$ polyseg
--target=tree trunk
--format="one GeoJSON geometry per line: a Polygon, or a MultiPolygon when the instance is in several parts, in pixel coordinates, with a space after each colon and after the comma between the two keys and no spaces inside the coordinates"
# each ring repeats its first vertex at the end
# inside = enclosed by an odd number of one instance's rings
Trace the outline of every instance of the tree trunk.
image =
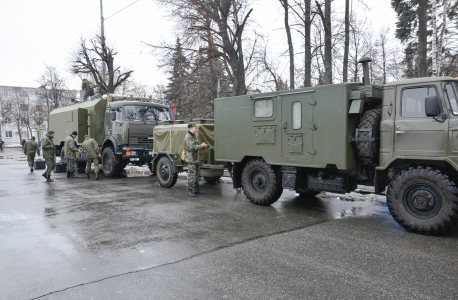
{"type": "Polygon", "coordinates": [[[432,42],[432,75],[433,77],[437,76],[437,44],[436,46],[437,40],[437,32],[436,13],[436,0],[432,0],[432,25],[433,29],[432,42]]]}
{"type": "Polygon", "coordinates": [[[304,87],[311,87],[311,64],[312,60],[311,55],[311,0],[305,0],[305,14],[304,18],[305,22],[305,42],[304,47],[305,45],[304,69],[305,73],[304,78],[304,87]]]}
{"type": "Polygon", "coordinates": [[[418,44],[419,66],[419,77],[426,77],[428,73],[427,56],[427,12],[428,0],[419,0],[418,13],[419,17],[418,38],[418,44]]]}
{"type": "Polygon", "coordinates": [[[289,13],[288,0],[280,0],[283,6],[285,15],[285,19],[284,20],[285,24],[285,28],[287,35],[288,45],[289,49],[290,67],[290,89],[294,89],[295,87],[295,78],[294,74],[295,70],[294,65],[294,52],[292,39],[291,32],[289,24],[289,13]]]}
{"type": "Polygon", "coordinates": [[[348,66],[349,46],[349,36],[350,32],[349,11],[349,0],[345,0],[345,30],[344,51],[343,72],[343,82],[347,82],[348,80],[348,66]]]}

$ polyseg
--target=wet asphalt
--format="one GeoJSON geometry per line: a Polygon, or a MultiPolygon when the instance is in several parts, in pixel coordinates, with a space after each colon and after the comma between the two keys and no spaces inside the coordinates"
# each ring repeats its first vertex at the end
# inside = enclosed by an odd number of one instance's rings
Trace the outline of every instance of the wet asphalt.
{"type": "Polygon", "coordinates": [[[201,187],[206,194],[193,199],[186,197],[185,180],[180,180],[172,190],[156,186],[156,176],[129,177],[112,179],[103,176],[98,181],[81,178],[68,180],[63,173],[53,174],[54,183],[45,183],[41,170],[29,171],[25,158],[19,150],[8,149],[0,153],[0,299],[313,299],[458,299],[458,229],[438,238],[408,233],[393,220],[384,202],[342,201],[335,198],[298,198],[294,192],[285,190],[280,200],[270,207],[252,206],[243,194],[234,190],[230,184],[213,185],[202,183],[201,187]]]}

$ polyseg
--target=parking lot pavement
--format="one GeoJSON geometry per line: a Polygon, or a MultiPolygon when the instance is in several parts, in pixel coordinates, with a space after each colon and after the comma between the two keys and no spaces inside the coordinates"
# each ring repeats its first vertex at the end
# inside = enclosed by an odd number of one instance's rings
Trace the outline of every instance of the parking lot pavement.
{"type": "Polygon", "coordinates": [[[301,198],[291,191],[285,191],[279,201],[267,207],[253,205],[229,184],[201,184],[205,194],[193,199],[186,197],[185,180],[180,179],[173,189],[158,188],[156,176],[136,176],[112,179],[101,176],[100,180],[67,179],[64,173],[53,174],[54,183],[45,183],[40,170],[29,172],[25,158],[17,149],[0,154],[0,299],[261,299],[456,299],[458,276],[456,265],[458,232],[454,231],[438,238],[408,233],[393,220],[384,202],[346,201],[328,197],[301,198]]]}

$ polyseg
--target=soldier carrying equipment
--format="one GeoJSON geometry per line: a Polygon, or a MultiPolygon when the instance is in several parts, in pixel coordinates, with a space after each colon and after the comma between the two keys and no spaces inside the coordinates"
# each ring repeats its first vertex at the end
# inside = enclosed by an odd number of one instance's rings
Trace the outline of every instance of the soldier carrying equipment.
{"type": "Polygon", "coordinates": [[[27,155],[27,160],[30,168],[30,172],[33,172],[34,160],[36,152],[37,153],[39,157],[40,153],[40,149],[37,142],[35,140],[35,136],[31,136],[33,137],[25,143],[24,146],[24,154],[27,155]]]}
{"type": "Polygon", "coordinates": [[[99,163],[98,154],[99,147],[96,141],[87,135],[84,136],[85,139],[82,145],[82,146],[86,153],[87,163],[85,173],[86,171],[87,179],[91,179],[90,178],[89,174],[91,170],[91,165],[93,162],[96,176],[96,180],[98,180],[99,167],[99,163]]]}
{"type": "Polygon", "coordinates": [[[188,170],[187,195],[190,197],[195,197],[195,194],[205,194],[199,190],[200,172],[200,159],[198,151],[204,149],[209,146],[205,142],[201,144],[195,135],[197,131],[197,125],[193,122],[188,122],[188,132],[185,137],[184,142],[184,146],[186,153],[185,160],[188,164],[188,170]],[[194,194],[192,189],[192,188],[194,188],[194,194]]]}
{"type": "Polygon", "coordinates": [[[54,131],[50,130],[43,139],[42,142],[43,157],[44,157],[46,164],[47,167],[45,172],[41,175],[47,179],[47,182],[55,182],[50,178],[52,170],[55,168],[56,164],[56,152],[55,147],[53,141],[54,135],[54,131]]]}
{"type": "Polygon", "coordinates": [[[76,155],[80,150],[75,146],[75,142],[74,139],[77,135],[77,131],[73,131],[65,140],[64,149],[64,154],[67,161],[67,178],[78,178],[74,173],[74,168],[76,161],[76,155]]]}
{"type": "Polygon", "coordinates": [[[85,90],[85,93],[83,97],[83,100],[86,101],[89,96],[93,96],[94,94],[94,84],[86,79],[83,79],[82,82],[82,89],[85,90]]]}

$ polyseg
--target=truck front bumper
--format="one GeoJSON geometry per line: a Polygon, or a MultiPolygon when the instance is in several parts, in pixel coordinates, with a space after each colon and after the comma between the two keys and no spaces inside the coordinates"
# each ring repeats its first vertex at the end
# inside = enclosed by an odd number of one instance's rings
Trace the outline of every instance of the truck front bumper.
{"type": "Polygon", "coordinates": [[[141,163],[150,162],[152,157],[153,149],[135,148],[123,148],[122,152],[122,156],[123,160],[127,160],[133,163],[141,163]]]}

